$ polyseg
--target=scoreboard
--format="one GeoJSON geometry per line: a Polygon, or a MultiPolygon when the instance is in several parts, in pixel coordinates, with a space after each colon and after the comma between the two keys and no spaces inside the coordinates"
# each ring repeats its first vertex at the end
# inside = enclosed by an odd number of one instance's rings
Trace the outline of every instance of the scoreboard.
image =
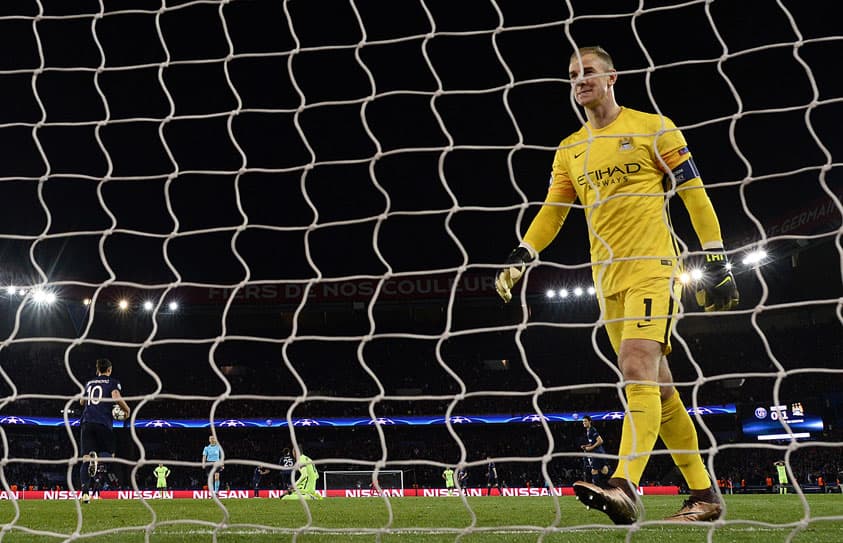
{"type": "Polygon", "coordinates": [[[756,404],[745,411],[742,418],[742,430],[745,438],[755,441],[801,439],[811,439],[814,435],[823,432],[823,418],[806,409],[801,402],[774,404],[769,403],[761,404],[756,404]]]}

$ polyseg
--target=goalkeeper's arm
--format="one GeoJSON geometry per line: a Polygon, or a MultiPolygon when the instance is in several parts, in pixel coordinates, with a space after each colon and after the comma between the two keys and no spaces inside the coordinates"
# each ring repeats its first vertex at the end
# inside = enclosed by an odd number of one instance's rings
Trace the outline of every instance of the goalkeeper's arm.
{"type": "MultiPolygon", "coordinates": [[[[705,261],[703,265],[703,278],[696,294],[697,303],[707,311],[730,310],[739,304],[739,295],[734,277],[724,249],[719,222],[713,207],[700,178],[697,176],[682,184],[678,192],[687,209],[693,225],[705,254],[705,261]]],[[[677,167],[674,171],[691,168],[696,171],[690,159],[677,167]]]]}
{"type": "Polygon", "coordinates": [[[311,459],[305,455],[299,455],[299,476],[295,484],[298,486],[305,483],[306,481],[311,480],[315,481],[319,476],[317,471],[311,459]]]}
{"type": "Polygon", "coordinates": [[[495,286],[498,293],[505,303],[509,302],[512,297],[511,290],[525,272],[527,264],[533,261],[538,255],[557,235],[570,209],[569,204],[573,202],[573,195],[564,195],[551,191],[545,203],[533,220],[524,237],[524,241],[510,253],[502,268],[496,276],[495,286]]]}

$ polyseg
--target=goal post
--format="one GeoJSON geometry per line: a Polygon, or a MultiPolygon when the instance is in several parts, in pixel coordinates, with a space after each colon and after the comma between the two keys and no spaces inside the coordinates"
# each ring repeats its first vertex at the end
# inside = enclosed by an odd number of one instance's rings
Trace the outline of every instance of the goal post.
{"type": "Polygon", "coordinates": [[[322,471],[323,488],[325,491],[332,490],[366,489],[391,490],[404,490],[404,475],[402,470],[380,470],[376,472],[372,470],[360,470],[338,471],[322,471]]]}

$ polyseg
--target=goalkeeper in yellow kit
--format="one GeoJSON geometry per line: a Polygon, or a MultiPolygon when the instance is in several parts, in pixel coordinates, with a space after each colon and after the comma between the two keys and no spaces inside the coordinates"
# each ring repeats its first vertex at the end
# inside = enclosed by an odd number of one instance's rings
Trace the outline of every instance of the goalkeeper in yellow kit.
{"type": "Polygon", "coordinates": [[[302,499],[314,499],[318,500],[323,498],[316,490],[316,484],[319,477],[319,474],[312,460],[295,448],[294,453],[299,472],[299,476],[295,482],[295,489],[282,497],[282,499],[296,499],[300,497],[302,499]]]}
{"type": "MultiPolygon", "coordinates": [[[[556,237],[573,202],[578,199],[584,208],[589,228],[593,276],[606,329],[623,375],[628,408],[623,424],[618,466],[605,489],[583,481],[574,483],[575,494],[584,504],[605,512],[617,524],[632,524],[641,518],[642,507],[635,491],[658,436],[671,450],[698,451],[697,432],[675,388],[666,357],[670,352],[670,333],[680,296],[678,246],[669,226],[666,191],[674,187],[687,209],[705,255],[704,277],[696,298],[706,311],[728,310],[738,305],[739,296],[724,250],[719,223],[683,136],[670,119],[618,106],[613,92],[618,76],[609,53],[599,47],[585,47],[571,55],[569,73],[576,102],[584,108],[588,123],[561,143],[555,155],[547,198],[519,245],[510,255],[495,281],[498,294],[508,303],[512,289],[530,263],[556,237]]],[[[720,517],[722,509],[699,453],[672,453],[692,494],[670,521],[712,521],[720,517]]]]}

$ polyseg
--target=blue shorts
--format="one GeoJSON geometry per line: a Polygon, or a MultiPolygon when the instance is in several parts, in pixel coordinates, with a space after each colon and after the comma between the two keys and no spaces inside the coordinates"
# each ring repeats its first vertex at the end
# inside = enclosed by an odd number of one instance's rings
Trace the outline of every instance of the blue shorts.
{"type": "Polygon", "coordinates": [[[87,455],[89,452],[106,453],[115,453],[115,437],[112,428],[98,423],[85,422],[80,424],[80,452],[87,455]]]}
{"type": "Polygon", "coordinates": [[[600,471],[604,467],[608,467],[608,463],[606,459],[601,457],[585,457],[584,462],[586,467],[590,469],[600,471]]]}

